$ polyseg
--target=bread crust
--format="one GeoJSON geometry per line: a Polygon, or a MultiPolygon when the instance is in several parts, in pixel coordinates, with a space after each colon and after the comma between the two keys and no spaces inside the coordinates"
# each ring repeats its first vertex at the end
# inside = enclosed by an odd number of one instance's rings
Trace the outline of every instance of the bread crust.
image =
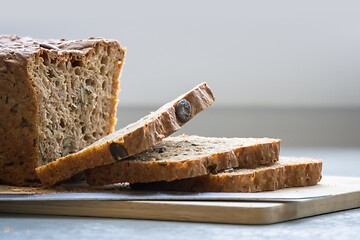
{"type": "Polygon", "coordinates": [[[144,184],[133,184],[132,187],[136,189],[167,190],[199,192],[249,192],[272,191],[284,188],[310,186],[317,184],[321,179],[322,161],[318,159],[287,157],[280,157],[280,161],[272,165],[260,167],[253,169],[236,170],[233,172],[225,172],[192,178],[179,180],[170,182],[159,182],[144,184]]]}
{"type": "Polygon", "coordinates": [[[35,169],[38,165],[38,150],[34,143],[38,137],[37,121],[39,108],[36,103],[35,93],[27,70],[28,62],[28,58],[22,54],[3,51],[0,50],[0,142],[0,181],[11,184],[20,185],[34,185],[38,184],[35,169]],[[16,112],[12,110],[15,105],[17,109],[16,112]]]}
{"type": "MultiPolygon", "coordinates": [[[[230,150],[223,150],[215,153],[203,154],[198,156],[194,156],[177,161],[173,161],[165,159],[158,159],[161,161],[141,161],[141,156],[135,157],[129,160],[120,161],[112,164],[99,167],[86,171],[86,180],[88,184],[96,186],[122,182],[134,183],[141,182],[172,181],[177,179],[192,178],[198,176],[206,175],[210,172],[228,168],[236,167],[247,168],[276,162],[279,158],[280,144],[280,139],[260,138],[262,139],[249,138],[239,142],[237,147],[230,150]],[[165,160],[164,164],[161,160],[165,160]]],[[[226,139],[224,138],[209,138],[193,136],[182,136],[166,139],[162,144],[166,145],[166,141],[187,141],[193,144],[201,144],[200,141],[205,142],[210,139],[226,139]]],[[[181,151],[186,151],[185,149],[181,148],[181,151]]],[[[229,143],[233,139],[228,139],[229,143]]],[[[146,155],[147,153],[141,153],[146,155]]]]}
{"type": "Polygon", "coordinates": [[[116,162],[110,150],[110,144],[115,143],[121,145],[125,150],[129,156],[139,153],[157,144],[164,138],[179,130],[185,123],[181,122],[177,119],[175,109],[177,104],[180,100],[185,99],[191,104],[191,115],[188,120],[192,119],[194,116],[208,107],[216,100],[206,83],[202,83],[190,91],[171,102],[166,104],[155,112],[150,114],[137,122],[115,132],[98,141],[86,148],[78,152],[59,159],[56,161],[36,169],[41,182],[42,186],[49,186],[61,181],[69,178],[79,172],[99,166],[116,162]]]}
{"type": "Polygon", "coordinates": [[[10,184],[25,186],[32,186],[39,185],[39,180],[35,170],[41,163],[40,158],[40,148],[39,144],[41,115],[39,111],[41,102],[39,102],[35,80],[31,74],[34,63],[44,56],[48,59],[55,62],[57,61],[61,62],[80,61],[95,51],[95,46],[99,45],[113,47],[118,53],[115,59],[110,60],[119,62],[113,76],[112,97],[108,103],[110,107],[109,116],[109,133],[113,131],[116,120],[116,114],[117,94],[119,91],[119,77],[125,52],[116,40],[107,40],[100,38],[90,38],[86,40],[79,40],[71,41],[63,39],[59,40],[43,40],[19,37],[11,35],[6,36],[0,36],[0,143],[0,181],[10,184]],[[9,106],[11,101],[14,102],[9,106]]]}

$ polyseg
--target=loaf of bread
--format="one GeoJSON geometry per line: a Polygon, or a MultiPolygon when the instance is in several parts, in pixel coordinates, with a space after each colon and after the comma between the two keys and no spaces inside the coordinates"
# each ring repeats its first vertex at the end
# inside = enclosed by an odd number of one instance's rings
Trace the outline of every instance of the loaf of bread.
{"type": "Polygon", "coordinates": [[[90,38],[86,40],[69,41],[64,39],[58,40],[40,40],[15,36],[0,36],[0,181],[17,185],[35,185],[39,183],[35,170],[39,166],[45,165],[69,154],[77,152],[113,131],[116,118],[117,95],[119,90],[119,77],[125,52],[116,40],[107,40],[100,38],[90,38]]]}
{"type": "Polygon", "coordinates": [[[157,144],[164,138],[168,137],[196,115],[211,105],[216,100],[206,83],[202,83],[193,89],[170,102],[136,122],[124,128],[114,132],[76,153],[68,155],[46,165],[40,167],[36,169],[41,181],[42,186],[48,186],[69,178],[79,172],[102,165],[113,163],[127,157],[141,152],[157,144]]]}
{"type": "Polygon", "coordinates": [[[86,180],[89,185],[96,185],[96,186],[122,182],[135,183],[140,182],[171,181],[178,179],[190,178],[204,175],[224,169],[236,167],[241,168],[249,168],[261,165],[274,163],[279,160],[280,139],[262,138],[214,138],[182,135],[177,137],[170,137],[165,139],[160,143],[144,152],[109,165],[105,165],[92,169],[86,170],[86,180]]]}
{"type": "Polygon", "coordinates": [[[251,192],[270,191],[290,187],[296,187],[311,186],[317,184],[321,179],[322,161],[317,159],[288,157],[281,157],[278,162],[268,166],[262,166],[251,169],[228,169],[214,174],[169,182],[164,181],[144,184],[133,184],[131,188],[138,189],[165,190],[187,191],[196,192],[251,192]]]}

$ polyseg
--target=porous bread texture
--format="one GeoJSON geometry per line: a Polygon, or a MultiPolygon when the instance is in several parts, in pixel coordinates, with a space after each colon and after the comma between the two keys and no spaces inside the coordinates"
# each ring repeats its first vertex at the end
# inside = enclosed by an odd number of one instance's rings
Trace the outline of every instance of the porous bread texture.
{"type": "Polygon", "coordinates": [[[131,187],[137,189],[168,190],[198,192],[250,192],[271,191],[291,187],[299,187],[316,185],[321,180],[322,160],[317,159],[288,157],[280,157],[280,161],[268,166],[263,166],[252,169],[235,169],[232,173],[228,170],[217,173],[188,179],[178,180],[171,182],[157,182],[145,184],[135,184],[131,187]]]}
{"type": "Polygon", "coordinates": [[[211,105],[216,100],[206,83],[202,83],[193,89],[161,107],[157,111],[153,112],[136,122],[124,128],[114,132],[76,153],[60,158],[56,161],[36,169],[41,181],[42,186],[49,186],[61,181],[69,178],[79,172],[95,167],[112,163],[126,156],[113,156],[111,150],[111,146],[116,146],[121,148],[121,153],[130,156],[142,152],[151,147],[157,144],[163,139],[175,132],[196,115],[211,105]],[[185,99],[191,106],[191,112],[186,122],[178,121],[176,109],[178,102],[185,99]]]}
{"type": "Polygon", "coordinates": [[[182,135],[177,137],[170,137],[165,139],[160,143],[144,152],[133,156],[112,164],[99,167],[85,171],[87,184],[96,186],[122,182],[135,183],[141,182],[170,181],[178,179],[190,178],[209,174],[209,173],[223,169],[237,167],[246,168],[273,163],[278,161],[280,148],[280,140],[268,138],[214,138],[182,135]]]}
{"type": "Polygon", "coordinates": [[[15,36],[0,36],[0,176],[0,180],[7,183],[18,185],[35,185],[39,183],[35,168],[53,161],[59,158],[78,151],[113,131],[116,120],[117,95],[119,91],[119,77],[125,52],[116,40],[107,40],[100,38],[90,38],[86,40],[69,41],[65,40],[40,40],[15,36]]]}

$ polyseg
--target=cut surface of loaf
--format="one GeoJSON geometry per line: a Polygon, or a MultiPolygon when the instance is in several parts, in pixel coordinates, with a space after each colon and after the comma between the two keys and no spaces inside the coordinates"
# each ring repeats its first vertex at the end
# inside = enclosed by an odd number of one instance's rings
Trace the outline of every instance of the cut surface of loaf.
{"type": "Polygon", "coordinates": [[[167,190],[199,192],[251,192],[270,191],[290,187],[296,187],[311,186],[317,184],[321,179],[322,161],[318,159],[289,157],[283,157],[281,156],[278,162],[268,166],[262,166],[252,169],[228,169],[215,174],[211,174],[204,176],[170,182],[158,182],[143,184],[133,184],[132,187],[136,189],[167,190]]]}
{"type": "Polygon", "coordinates": [[[206,83],[202,83],[193,89],[161,107],[156,111],[151,113],[138,121],[108,135],[89,146],[76,153],[60,158],[56,161],[36,169],[43,186],[48,186],[69,178],[79,172],[99,166],[112,163],[127,157],[141,152],[157,144],[164,138],[177,131],[183,125],[197,114],[211,105],[216,100],[206,83]]]}
{"type": "Polygon", "coordinates": [[[0,181],[17,185],[35,185],[39,183],[36,173],[35,168],[54,161],[59,158],[78,151],[113,131],[116,120],[117,95],[119,90],[119,77],[125,53],[117,41],[98,38],[90,38],[86,40],[42,40],[12,36],[0,36],[0,181]]]}
{"type": "Polygon", "coordinates": [[[182,135],[177,137],[170,137],[165,139],[160,143],[144,152],[125,159],[112,164],[99,167],[86,171],[86,180],[89,185],[104,185],[122,182],[134,183],[141,182],[172,181],[177,179],[190,178],[207,174],[223,169],[235,167],[247,168],[277,162],[279,157],[280,143],[280,139],[262,138],[214,138],[182,135]]]}

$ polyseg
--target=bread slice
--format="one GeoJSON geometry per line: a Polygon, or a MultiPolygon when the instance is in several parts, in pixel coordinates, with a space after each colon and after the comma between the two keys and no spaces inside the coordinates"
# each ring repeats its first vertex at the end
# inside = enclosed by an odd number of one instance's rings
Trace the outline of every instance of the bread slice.
{"type": "Polygon", "coordinates": [[[112,163],[141,152],[157,144],[164,138],[177,131],[184,124],[213,103],[215,99],[210,89],[206,83],[202,83],[190,91],[170,102],[136,122],[124,128],[114,132],[76,153],[60,158],[56,161],[36,169],[43,186],[48,186],[69,178],[79,172],[99,166],[112,163]]]}
{"type": "Polygon", "coordinates": [[[251,192],[270,191],[290,187],[298,187],[316,185],[321,179],[322,161],[317,159],[288,157],[281,157],[278,162],[268,166],[262,166],[252,169],[230,169],[214,174],[169,182],[160,182],[144,184],[135,184],[131,186],[134,188],[160,190],[172,190],[198,192],[251,192]]]}
{"type": "Polygon", "coordinates": [[[276,162],[279,157],[280,143],[280,139],[262,138],[213,138],[194,136],[183,136],[171,137],[165,139],[160,143],[144,152],[109,165],[99,167],[86,171],[86,180],[89,185],[105,185],[114,183],[125,182],[133,183],[142,182],[167,181],[172,181],[177,179],[190,178],[203,175],[223,169],[235,167],[247,168],[276,162]]]}
{"type": "Polygon", "coordinates": [[[47,164],[67,155],[76,152],[112,132],[116,121],[116,113],[117,97],[119,90],[119,76],[123,63],[125,52],[116,40],[108,40],[100,38],[90,38],[86,40],[41,40],[8,35],[0,37],[0,181],[11,184],[27,186],[40,184],[34,168],[47,164]]]}

